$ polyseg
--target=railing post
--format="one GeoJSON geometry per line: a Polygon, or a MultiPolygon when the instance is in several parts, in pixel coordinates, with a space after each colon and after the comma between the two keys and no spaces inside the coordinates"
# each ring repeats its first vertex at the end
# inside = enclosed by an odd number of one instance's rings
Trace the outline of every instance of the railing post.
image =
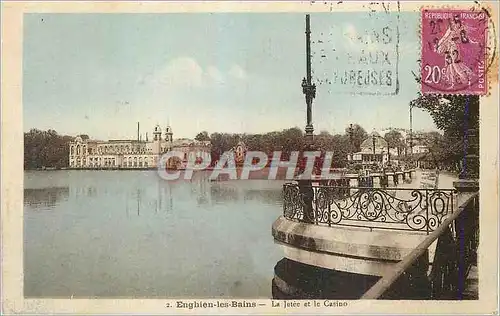
{"type": "Polygon", "coordinates": [[[429,222],[430,221],[429,216],[429,201],[428,190],[425,190],[425,197],[426,215],[426,231],[427,235],[428,235],[430,231],[429,222]]]}
{"type": "MultiPolygon", "coordinates": [[[[462,169],[459,175],[459,180],[453,183],[454,187],[458,192],[457,205],[462,205],[470,196],[479,191],[479,100],[478,96],[467,96],[465,101],[464,130],[464,134],[463,141],[464,147],[462,163],[462,169]]],[[[466,248],[465,242],[468,236],[465,236],[465,233],[468,228],[465,222],[467,217],[471,218],[471,214],[464,214],[464,216],[460,216],[455,223],[457,235],[459,241],[458,250],[458,275],[459,279],[458,290],[458,294],[461,298],[464,288],[465,277],[467,273],[466,268],[466,260],[465,256],[466,248]]],[[[465,210],[470,212],[471,210],[465,210]]]]}
{"type": "MultiPolygon", "coordinates": [[[[468,214],[468,212],[473,212],[473,209],[467,209],[455,220],[455,227],[457,242],[457,269],[458,267],[457,276],[457,292],[456,294],[458,299],[462,299],[465,288],[465,281],[467,277],[468,259],[467,257],[470,252],[466,244],[471,237],[468,231],[475,228],[471,227],[467,227],[471,224],[469,219],[479,214],[468,214]]],[[[453,183],[455,188],[458,192],[456,205],[461,205],[473,195],[479,191],[479,183],[477,179],[461,179],[453,183]]]]}
{"type": "Polygon", "coordinates": [[[304,205],[303,214],[303,222],[308,223],[314,223],[314,212],[312,204],[315,195],[313,189],[312,185],[312,181],[308,180],[298,180],[298,184],[300,193],[302,197],[304,205]]]}

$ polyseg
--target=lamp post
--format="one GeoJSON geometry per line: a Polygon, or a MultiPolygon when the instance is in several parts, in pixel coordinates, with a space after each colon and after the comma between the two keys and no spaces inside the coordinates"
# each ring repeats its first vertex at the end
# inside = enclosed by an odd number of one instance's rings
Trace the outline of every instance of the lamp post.
{"type": "MultiPolygon", "coordinates": [[[[376,138],[380,138],[384,140],[385,140],[384,138],[378,135],[372,134],[372,146],[374,158],[376,154],[375,147],[376,138]]],[[[389,144],[388,142],[387,146],[388,162],[390,162],[390,149],[389,144]]],[[[383,163],[383,151],[381,151],[381,163],[383,163]]]]}
{"type": "MultiPolygon", "coordinates": [[[[313,146],[313,135],[314,129],[312,123],[312,103],[316,93],[316,88],[314,84],[312,84],[311,58],[310,35],[310,16],[308,13],[306,16],[306,77],[302,79],[302,91],[305,96],[306,106],[306,122],[305,133],[306,141],[305,150],[311,150],[313,146]]],[[[312,187],[312,181],[309,179],[299,179],[298,182],[300,192],[303,198],[304,216],[303,221],[307,223],[314,223],[314,213],[312,205],[312,202],[314,198],[314,191],[312,187]]]]}
{"type": "Polygon", "coordinates": [[[388,153],[387,151],[388,157],[388,163],[390,163],[390,151],[389,142],[387,142],[387,147],[388,153]]]}
{"type": "Polygon", "coordinates": [[[312,102],[316,95],[316,88],[315,84],[312,84],[311,59],[310,34],[310,16],[308,13],[306,16],[306,32],[305,30],[306,38],[306,77],[302,81],[302,90],[305,97],[307,110],[306,125],[305,129],[307,142],[311,145],[313,138],[313,133],[314,129],[312,123],[312,102]]]}
{"type": "Polygon", "coordinates": [[[351,157],[351,161],[353,161],[353,154],[354,150],[353,145],[353,124],[351,123],[348,129],[349,133],[349,152],[351,157]]]}
{"type": "Polygon", "coordinates": [[[409,110],[410,129],[410,139],[409,143],[410,149],[410,158],[413,164],[413,139],[412,122],[412,113],[413,105],[414,104],[410,103],[409,110]]]}
{"type": "Polygon", "coordinates": [[[373,155],[377,154],[375,152],[375,136],[373,133],[372,138],[372,143],[373,155]]]}

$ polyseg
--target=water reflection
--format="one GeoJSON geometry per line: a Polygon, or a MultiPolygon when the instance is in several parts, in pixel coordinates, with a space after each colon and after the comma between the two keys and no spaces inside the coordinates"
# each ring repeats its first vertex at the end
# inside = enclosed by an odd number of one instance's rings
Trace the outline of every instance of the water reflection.
{"type": "Polygon", "coordinates": [[[42,206],[45,207],[52,208],[59,203],[68,199],[70,190],[69,191],[69,187],[52,187],[48,188],[24,189],[24,204],[33,207],[38,207],[42,206]]]}
{"type": "MultiPolygon", "coordinates": [[[[212,182],[209,178],[209,173],[195,173],[193,180],[165,181],[156,177],[155,173],[150,173],[146,176],[142,175],[124,182],[106,181],[89,181],[83,177],[77,181],[68,181],[69,185],[64,187],[28,188],[24,189],[24,205],[32,206],[42,205],[53,209],[58,204],[66,202],[71,203],[99,201],[110,199],[116,200],[116,206],[122,205],[127,217],[133,214],[140,216],[143,211],[153,211],[157,214],[174,210],[177,202],[188,199],[198,207],[210,208],[218,204],[233,204],[244,203],[252,201],[275,205],[281,205],[281,182],[270,183],[259,180],[212,182]]],[[[92,177],[97,176],[91,173],[92,177]]]]}
{"type": "Polygon", "coordinates": [[[253,189],[255,190],[247,190],[244,199],[247,200],[254,200],[263,201],[270,204],[277,204],[281,205],[282,201],[282,191],[280,190],[257,190],[253,189]]]}
{"type": "Polygon", "coordinates": [[[283,256],[274,244],[269,231],[273,221],[281,214],[280,198],[282,183],[256,180],[217,182],[209,181],[208,174],[197,173],[191,181],[164,181],[154,172],[124,171],[54,171],[54,172],[25,172],[24,225],[24,294],[29,297],[83,297],[87,296],[108,297],[181,297],[204,298],[214,297],[243,298],[271,298],[269,283],[273,276],[272,266],[283,256]],[[37,212],[48,207],[55,212],[37,212]]]}

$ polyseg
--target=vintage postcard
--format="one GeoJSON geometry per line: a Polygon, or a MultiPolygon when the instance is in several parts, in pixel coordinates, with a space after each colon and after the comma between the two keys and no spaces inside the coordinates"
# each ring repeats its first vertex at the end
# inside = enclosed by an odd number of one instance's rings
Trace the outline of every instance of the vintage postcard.
{"type": "Polygon", "coordinates": [[[2,70],[1,197],[2,314],[428,314],[498,314],[498,107],[499,6],[497,2],[460,1],[454,2],[395,1],[383,2],[161,2],[74,2],[2,1],[2,70]]]}

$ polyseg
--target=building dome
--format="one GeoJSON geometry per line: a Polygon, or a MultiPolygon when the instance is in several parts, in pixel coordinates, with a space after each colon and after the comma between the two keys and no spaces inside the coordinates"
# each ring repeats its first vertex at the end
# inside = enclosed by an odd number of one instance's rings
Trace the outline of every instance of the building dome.
{"type": "Polygon", "coordinates": [[[373,152],[373,148],[374,142],[373,138],[375,138],[375,152],[380,154],[383,150],[387,150],[387,141],[383,138],[378,134],[379,133],[374,132],[370,134],[370,136],[363,141],[360,146],[362,152],[368,152],[372,153],[373,152]]]}
{"type": "Polygon", "coordinates": [[[83,142],[82,138],[79,136],[78,135],[75,139],[76,142],[79,143],[83,142]]]}
{"type": "Polygon", "coordinates": [[[169,126],[168,125],[165,129],[165,133],[170,133],[171,135],[172,131],[172,128],[169,126]]]}
{"type": "Polygon", "coordinates": [[[371,131],[373,132],[368,135],[371,137],[375,136],[376,137],[380,137],[380,134],[378,132],[374,131],[371,131]]]}
{"type": "Polygon", "coordinates": [[[154,132],[157,133],[161,133],[161,127],[157,124],[154,129],[154,132]]]}

